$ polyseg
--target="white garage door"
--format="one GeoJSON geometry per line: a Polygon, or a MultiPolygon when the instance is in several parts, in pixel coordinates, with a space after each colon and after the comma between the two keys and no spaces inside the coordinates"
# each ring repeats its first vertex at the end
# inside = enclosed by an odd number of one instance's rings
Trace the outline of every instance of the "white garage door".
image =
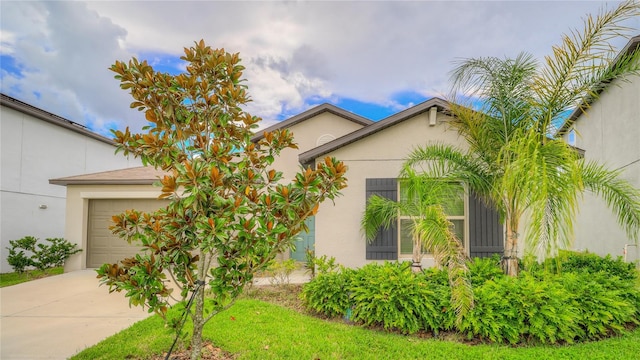
{"type": "Polygon", "coordinates": [[[89,201],[88,228],[88,245],[86,250],[87,262],[87,268],[97,268],[101,266],[105,263],[117,263],[126,257],[130,257],[138,251],[140,247],[134,244],[131,245],[124,240],[112,234],[109,228],[112,224],[112,217],[129,209],[135,209],[141,211],[152,211],[166,205],[168,201],[152,199],[98,199],[89,201]]]}

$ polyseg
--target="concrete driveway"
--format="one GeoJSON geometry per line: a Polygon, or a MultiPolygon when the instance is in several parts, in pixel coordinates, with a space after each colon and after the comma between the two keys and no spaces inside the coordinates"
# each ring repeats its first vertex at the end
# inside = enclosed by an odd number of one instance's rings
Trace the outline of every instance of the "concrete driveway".
{"type": "Polygon", "coordinates": [[[128,302],[123,293],[109,294],[107,286],[98,286],[95,270],[81,270],[41,279],[8,287],[0,288],[0,360],[25,359],[65,359],[92,345],[149,316],[146,311],[139,307],[129,308],[128,302]]]}

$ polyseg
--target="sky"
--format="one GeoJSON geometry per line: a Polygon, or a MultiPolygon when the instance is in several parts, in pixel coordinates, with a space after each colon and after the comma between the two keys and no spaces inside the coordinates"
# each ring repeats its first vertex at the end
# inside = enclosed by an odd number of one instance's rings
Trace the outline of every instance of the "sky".
{"type": "MultiPolygon", "coordinates": [[[[128,108],[131,99],[108,69],[116,60],[127,61],[133,57],[148,61],[156,70],[176,74],[184,71],[183,49],[202,39],[211,47],[239,53],[246,68],[244,73],[252,100],[245,111],[263,118],[262,127],[274,124],[322,103],[330,103],[372,120],[379,120],[435,96],[445,97],[450,89],[449,75],[458,60],[488,56],[513,57],[524,50],[542,61],[561,40],[561,35],[582,27],[584,17],[615,6],[617,1],[239,1],[2,1],[0,5],[0,76],[2,93],[52,113],[84,125],[96,132],[110,137],[110,129],[130,128],[138,132],[145,123],[143,113],[128,108]]],[[[631,35],[640,34],[640,18],[625,22],[634,29],[631,35]]],[[[620,50],[628,40],[622,38],[611,41],[620,50]]]]}

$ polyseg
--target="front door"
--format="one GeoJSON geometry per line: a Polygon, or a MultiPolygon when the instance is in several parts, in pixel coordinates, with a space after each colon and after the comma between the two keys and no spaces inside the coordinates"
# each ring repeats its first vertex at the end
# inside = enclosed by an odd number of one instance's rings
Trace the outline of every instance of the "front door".
{"type": "Polygon", "coordinates": [[[315,217],[311,216],[306,219],[305,222],[309,230],[308,232],[302,232],[298,234],[298,238],[295,242],[295,250],[291,248],[290,256],[293,260],[304,262],[306,259],[306,253],[307,249],[314,250],[315,242],[315,217]]]}

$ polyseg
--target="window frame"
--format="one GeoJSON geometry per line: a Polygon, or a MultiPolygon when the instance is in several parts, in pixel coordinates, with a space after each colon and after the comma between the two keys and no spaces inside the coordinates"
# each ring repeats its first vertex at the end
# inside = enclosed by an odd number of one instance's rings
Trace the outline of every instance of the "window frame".
{"type": "MultiPolygon", "coordinates": [[[[462,241],[465,254],[469,257],[469,248],[470,244],[469,237],[469,194],[467,184],[461,184],[463,193],[462,195],[463,199],[463,215],[448,215],[447,220],[463,220],[463,237],[462,241]]],[[[413,251],[409,253],[402,253],[402,220],[413,220],[420,217],[418,216],[398,214],[396,222],[397,240],[397,255],[398,260],[408,260],[412,259],[413,251]]],[[[397,180],[397,187],[398,201],[401,201],[401,184],[403,179],[399,178],[397,180]]],[[[434,254],[422,251],[422,256],[433,257],[434,254]]],[[[412,251],[413,249],[413,243],[412,245],[412,251]]]]}

